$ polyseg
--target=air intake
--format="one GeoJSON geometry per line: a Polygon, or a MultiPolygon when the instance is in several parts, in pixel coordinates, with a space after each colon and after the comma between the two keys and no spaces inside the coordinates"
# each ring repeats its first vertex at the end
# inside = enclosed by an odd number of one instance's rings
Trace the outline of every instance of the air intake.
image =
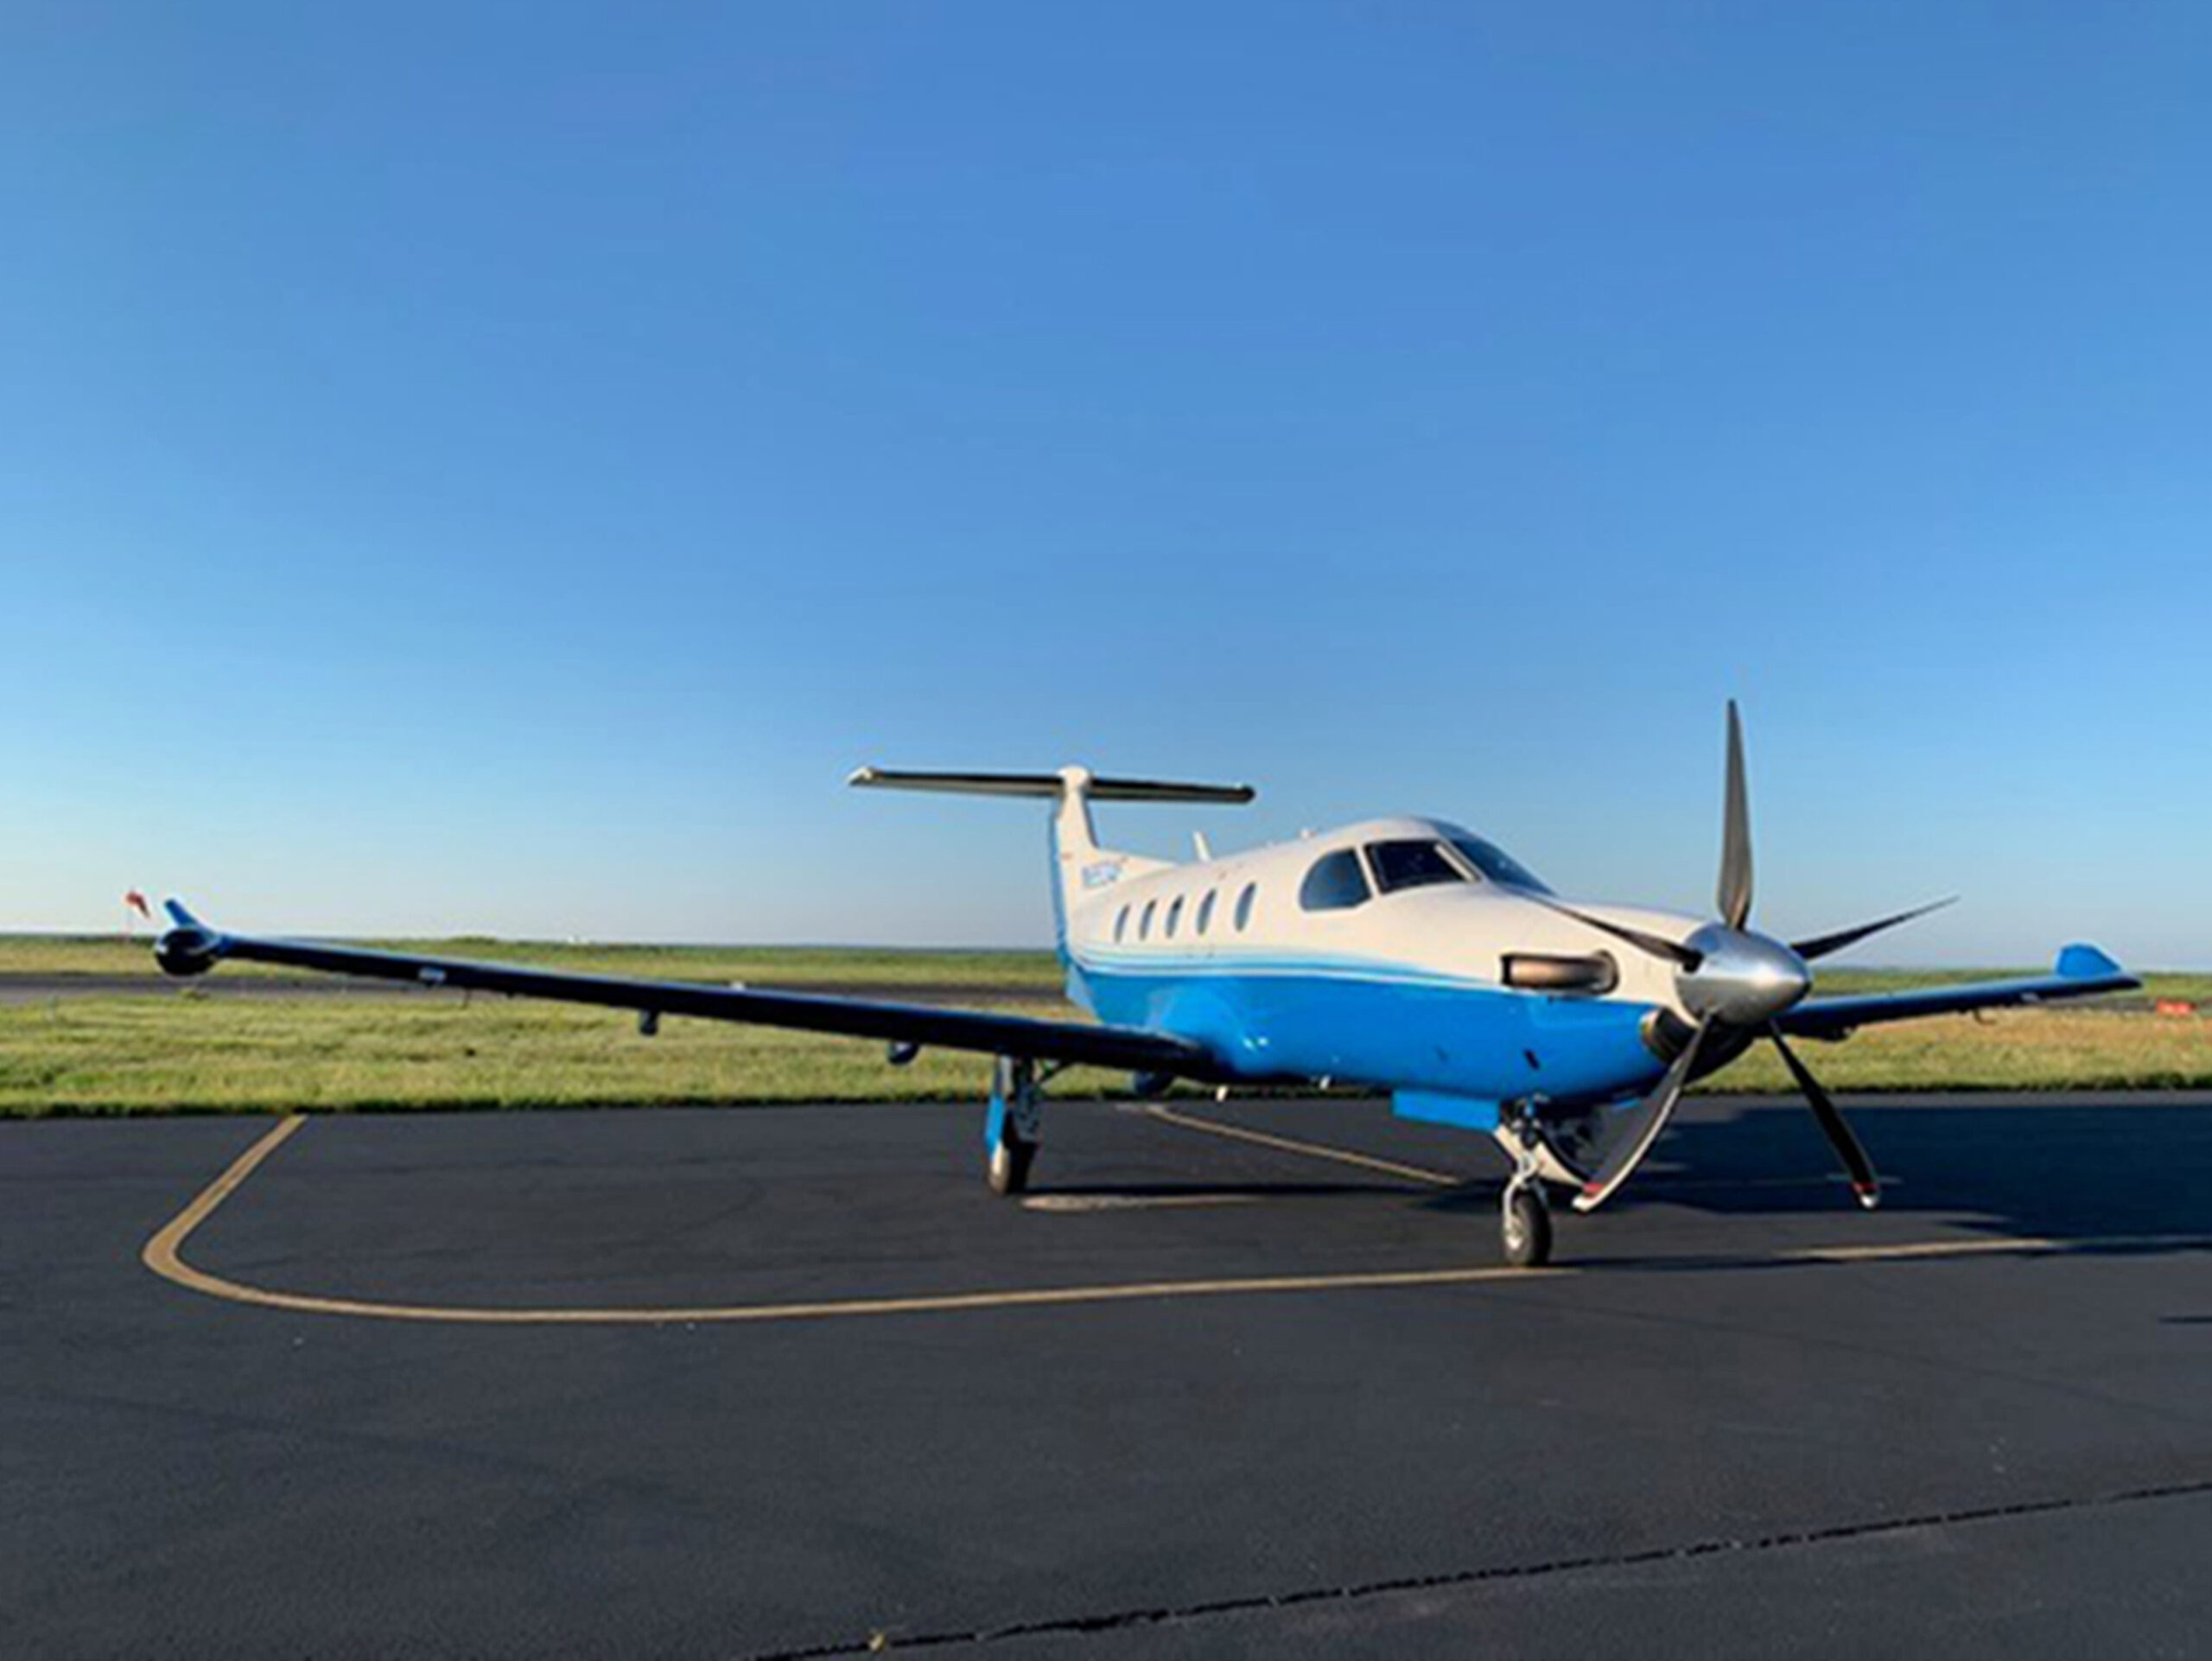
{"type": "Polygon", "coordinates": [[[1597,996],[1611,991],[1618,984],[1618,964],[1610,954],[1602,952],[1586,956],[1510,953],[1503,958],[1503,983],[1515,990],[1597,996]]]}

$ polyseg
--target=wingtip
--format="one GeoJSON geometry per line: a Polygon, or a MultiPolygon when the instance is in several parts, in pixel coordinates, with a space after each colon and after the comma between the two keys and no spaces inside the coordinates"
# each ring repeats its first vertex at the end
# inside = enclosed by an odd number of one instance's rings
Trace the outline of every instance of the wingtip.
{"type": "Polygon", "coordinates": [[[229,943],[226,937],[198,920],[181,901],[172,896],[162,902],[174,926],[162,934],[153,945],[156,962],[164,973],[181,979],[205,974],[228,951],[229,943]]]}

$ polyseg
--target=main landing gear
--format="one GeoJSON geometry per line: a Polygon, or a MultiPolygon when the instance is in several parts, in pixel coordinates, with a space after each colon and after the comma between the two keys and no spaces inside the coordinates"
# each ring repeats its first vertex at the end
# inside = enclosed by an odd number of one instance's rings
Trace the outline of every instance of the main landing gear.
{"type": "Polygon", "coordinates": [[[991,1193],[1003,1197],[1025,1192],[1041,1136],[1041,1084],[1034,1062],[1027,1058],[1001,1057],[995,1060],[991,1096],[986,1121],[987,1178],[991,1193]]]}

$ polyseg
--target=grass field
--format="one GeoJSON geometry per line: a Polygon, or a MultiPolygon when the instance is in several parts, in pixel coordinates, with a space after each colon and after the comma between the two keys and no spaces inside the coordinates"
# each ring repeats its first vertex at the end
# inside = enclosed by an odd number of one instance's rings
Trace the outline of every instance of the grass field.
{"type": "MultiPolygon", "coordinates": [[[[985,1060],[931,1051],[907,1069],[890,1069],[875,1043],[675,1019],[648,1041],[619,1012],[427,992],[377,998],[226,998],[235,966],[194,987],[0,1006],[0,1116],[542,1107],[577,1104],[739,1104],[887,1098],[977,1098],[985,1088],[985,1060]]],[[[2076,1007],[1940,1019],[1869,1029],[1842,1046],[1807,1046],[1823,1079],[1835,1090],[2212,1087],[2212,1018],[2164,1018],[2133,1010],[2076,1007]]],[[[1057,984],[1057,967],[1046,953],[848,951],[757,948],[558,947],[474,941],[436,943],[453,955],[505,957],[654,977],[875,986],[966,985],[1048,994],[1057,984]]],[[[53,941],[0,939],[0,974],[130,973],[143,958],[113,941],[53,941]]],[[[1769,1091],[1786,1087],[1780,1068],[1763,1046],[1706,1088],[1769,1091]]],[[[1942,977],[1856,972],[1824,976],[1823,991],[1859,990],[1942,977]]],[[[1076,1072],[1055,1086],[1065,1094],[1125,1089],[1125,1076],[1076,1072]]],[[[2159,977],[2159,995],[2192,998],[2212,988],[2212,976],[2159,977]]]]}

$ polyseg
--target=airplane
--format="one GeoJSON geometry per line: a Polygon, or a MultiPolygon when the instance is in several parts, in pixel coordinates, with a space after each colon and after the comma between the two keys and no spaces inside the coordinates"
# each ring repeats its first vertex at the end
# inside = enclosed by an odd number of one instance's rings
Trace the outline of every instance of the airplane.
{"type": "Polygon", "coordinates": [[[169,976],[195,977],[229,959],[631,1009],[648,1036],[665,1015],[754,1023],[880,1040],[896,1065],[933,1046],[995,1057],[984,1130],[988,1186],[1000,1195],[1025,1191],[1041,1140],[1043,1085],[1075,1064],[1128,1072],[1139,1096],[1158,1096],[1179,1079],[1221,1088],[1349,1084],[1389,1095],[1397,1116],[1492,1134],[1513,1164],[1499,1200],[1502,1252],[1515,1266],[1541,1266],[1552,1255],[1551,1186],[1587,1213],[1611,1199],[1653,1149],[1689,1084],[1726,1066],[1761,1040],[1773,1044],[1866,1208],[1879,1203],[1880,1179],[1857,1136],[1789,1040],[1835,1041],[1878,1022],[2123,991],[2140,983],[2094,945],[2065,946],[2050,975],[1873,995],[1813,997],[1811,964],[1951,902],[1944,901],[1789,943],[1752,930],[1753,864],[1741,720],[1727,704],[1724,830],[1715,918],[1564,900],[1501,848],[1459,825],[1424,817],[1379,818],[1240,853],[1174,863],[1100,845],[1093,803],[1249,804],[1253,788],[1096,776],[1079,766],[1046,774],[858,770],[848,782],[863,787],[1048,800],[1054,930],[1069,999],[1094,1019],[1062,1021],[808,994],[582,975],[216,931],[173,899],[154,955],[169,976]]]}

